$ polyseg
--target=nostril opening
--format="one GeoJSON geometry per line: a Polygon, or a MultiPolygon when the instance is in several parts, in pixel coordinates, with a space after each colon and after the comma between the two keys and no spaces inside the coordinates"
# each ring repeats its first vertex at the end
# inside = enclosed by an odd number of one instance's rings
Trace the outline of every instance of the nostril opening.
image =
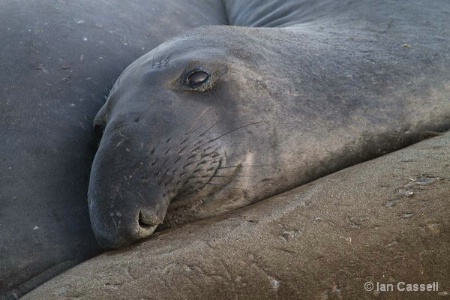
{"type": "Polygon", "coordinates": [[[139,220],[138,220],[140,228],[151,230],[149,229],[153,229],[159,224],[151,224],[151,222],[146,221],[146,219],[141,211],[139,214],[139,220]]]}
{"type": "Polygon", "coordinates": [[[137,123],[141,120],[140,119],[139,117],[136,117],[134,121],[137,123]]]}

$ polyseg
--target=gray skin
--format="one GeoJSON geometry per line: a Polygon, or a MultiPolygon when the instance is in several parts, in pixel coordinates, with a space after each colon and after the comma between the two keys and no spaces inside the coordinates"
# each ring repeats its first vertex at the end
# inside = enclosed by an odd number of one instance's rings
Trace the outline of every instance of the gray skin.
{"type": "Polygon", "coordinates": [[[142,0],[123,1],[119,0],[85,0],[65,1],[43,0],[36,1],[22,0],[2,0],[0,4],[0,69],[0,295],[0,299],[14,299],[68,268],[99,253],[101,249],[97,244],[90,225],[87,196],[90,168],[97,146],[97,140],[92,131],[92,123],[96,114],[102,105],[114,82],[127,65],[168,38],[194,26],[227,23],[221,1],[201,0],[191,1],[188,8],[184,0],[167,2],[142,0]]]}
{"type": "Polygon", "coordinates": [[[242,26],[275,26],[279,28],[259,28],[220,26],[200,28],[166,42],[136,61],[125,70],[117,81],[106,103],[96,117],[95,126],[103,135],[92,168],[88,197],[91,220],[96,237],[102,247],[116,249],[151,235],[157,228],[165,228],[223,213],[269,197],[338,170],[417,142],[431,133],[447,130],[450,126],[450,43],[448,38],[450,26],[450,3],[444,0],[426,4],[422,1],[368,1],[301,1],[273,5],[275,1],[225,1],[228,20],[242,26]]]}

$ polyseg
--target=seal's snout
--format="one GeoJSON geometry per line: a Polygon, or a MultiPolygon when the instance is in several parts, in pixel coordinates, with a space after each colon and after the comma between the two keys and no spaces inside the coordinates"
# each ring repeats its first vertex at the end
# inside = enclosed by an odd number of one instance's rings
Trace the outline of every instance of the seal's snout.
{"type": "Polygon", "coordinates": [[[162,222],[163,218],[156,213],[146,210],[140,210],[135,214],[115,212],[111,211],[103,215],[100,211],[96,210],[96,205],[90,198],[91,208],[91,221],[95,236],[100,246],[105,249],[115,249],[129,245],[137,241],[150,236],[154,233],[157,228],[162,222]]]}
{"type": "MultiPolygon", "coordinates": [[[[197,113],[186,115],[172,110],[172,102],[163,101],[161,105],[157,101],[149,108],[139,106],[144,103],[148,105],[148,99],[141,96],[116,90],[95,118],[94,127],[101,138],[98,150],[92,164],[88,195],[90,203],[90,211],[92,227],[99,243],[104,248],[118,248],[129,245],[153,234],[159,226],[167,228],[184,221],[178,214],[169,209],[169,204],[177,208],[177,212],[193,203],[201,204],[205,198],[218,190],[231,178],[228,173],[233,172],[236,167],[225,168],[226,154],[222,138],[238,129],[222,128],[216,114],[208,115],[208,108],[201,103],[196,107],[189,107],[197,113]],[[166,217],[167,210],[173,214],[166,217]]],[[[197,70],[190,79],[194,85],[208,81],[208,73],[197,70]]]]}

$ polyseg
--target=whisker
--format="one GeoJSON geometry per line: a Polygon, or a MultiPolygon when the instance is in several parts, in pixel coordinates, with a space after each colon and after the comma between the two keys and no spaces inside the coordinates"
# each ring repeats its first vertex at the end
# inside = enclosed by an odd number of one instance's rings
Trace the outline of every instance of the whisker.
{"type": "MultiPolygon", "coordinates": [[[[208,124],[202,124],[200,125],[196,128],[191,131],[186,131],[188,132],[184,133],[184,135],[188,135],[192,134],[201,128],[207,125],[208,124]]],[[[213,127],[215,125],[214,123],[213,127]]]]}
{"type": "Polygon", "coordinates": [[[199,116],[193,124],[188,131],[189,133],[192,129],[197,123],[200,119],[212,106],[210,106],[206,108],[199,116]]]}
{"type": "Polygon", "coordinates": [[[215,123],[204,132],[199,135],[199,136],[203,136],[210,130],[220,122],[222,121],[220,120],[215,123]]]}
{"type": "Polygon", "coordinates": [[[233,166],[219,167],[216,169],[226,169],[231,168],[246,167],[268,167],[271,165],[258,165],[254,164],[256,165],[239,165],[233,166]]]}
{"type": "Polygon", "coordinates": [[[208,141],[207,143],[212,142],[228,134],[232,133],[236,131],[247,127],[253,125],[260,123],[260,121],[258,121],[256,122],[250,123],[240,127],[234,129],[221,135],[219,135],[219,136],[208,141]]]}
{"type": "MultiPolygon", "coordinates": [[[[255,124],[260,123],[260,121],[255,122],[251,123],[250,123],[240,127],[234,129],[221,135],[217,137],[207,141],[199,145],[196,149],[203,147],[204,145],[212,142],[228,134],[232,133],[236,131],[255,124]]],[[[221,121],[220,119],[219,121],[214,124],[203,133],[200,135],[198,136],[202,136],[203,135],[221,121]]]]}
{"type": "MultiPolygon", "coordinates": [[[[205,183],[207,184],[215,186],[223,187],[223,185],[219,184],[214,184],[210,182],[207,182],[209,183],[205,183]]],[[[241,190],[246,190],[243,188],[232,187],[227,185],[226,188],[229,188],[241,190]]]]}
{"type": "Polygon", "coordinates": [[[223,178],[235,177],[250,178],[254,176],[247,176],[235,174],[231,175],[228,175],[224,176],[214,175],[210,177],[212,178],[216,178],[214,177],[223,178]]]}

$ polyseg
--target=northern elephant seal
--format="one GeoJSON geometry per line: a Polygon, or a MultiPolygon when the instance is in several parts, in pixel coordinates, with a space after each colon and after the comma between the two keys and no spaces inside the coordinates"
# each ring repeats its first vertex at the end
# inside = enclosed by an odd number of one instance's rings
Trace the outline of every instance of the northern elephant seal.
{"type": "Polygon", "coordinates": [[[226,212],[287,190],[335,171],[419,141],[427,131],[442,131],[450,128],[450,43],[447,38],[450,21],[447,14],[450,6],[445,0],[429,5],[419,1],[377,1],[359,1],[299,1],[297,5],[272,1],[225,1],[229,19],[242,27],[214,26],[195,29],[161,45],[136,61],[123,72],[110,94],[108,101],[95,118],[96,128],[103,136],[93,164],[89,189],[89,201],[91,221],[98,241],[105,248],[121,247],[152,234],[157,226],[169,226],[226,212]],[[251,25],[279,28],[250,28],[251,25]]]}
{"type": "Polygon", "coordinates": [[[0,39],[2,43],[0,53],[0,299],[15,299],[60,272],[100,252],[91,229],[87,205],[87,194],[90,168],[96,148],[96,141],[90,125],[114,82],[126,66],[143,54],[185,29],[202,25],[227,23],[221,1],[200,0],[190,1],[188,10],[185,1],[133,0],[124,2],[116,0],[35,1],[13,0],[0,1],[0,39]]]}

